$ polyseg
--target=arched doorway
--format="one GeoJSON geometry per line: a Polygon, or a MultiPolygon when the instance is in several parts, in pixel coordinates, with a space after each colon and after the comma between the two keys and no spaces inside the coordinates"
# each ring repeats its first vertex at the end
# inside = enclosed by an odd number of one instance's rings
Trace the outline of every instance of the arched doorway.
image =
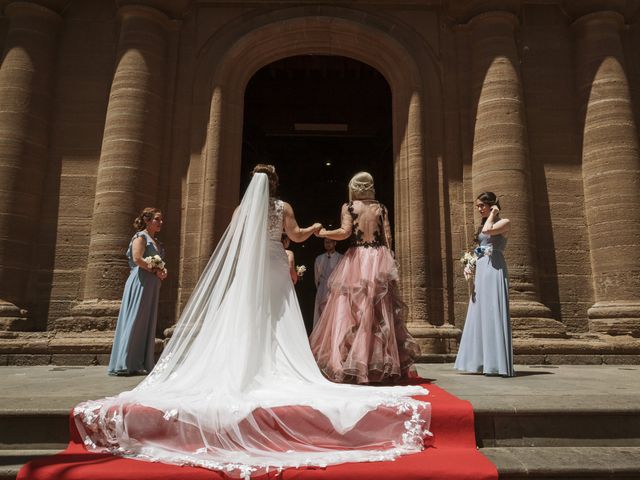
{"type": "Polygon", "coordinates": [[[441,75],[436,56],[414,32],[395,23],[389,23],[383,15],[363,15],[361,11],[331,6],[316,6],[312,16],[306,7],[292,7],[258,15],[228,26],[222,34],[211,37],[202,48],[195,74],[191,115],[191,154],[187,183],[189,190],[185,214],[197,228],[185,235],[187,241],[182,248],[182,294],[185,299],[226,227],[241,194],[244,99],[246,87],[253,75],[265,66],[282,59],[302,55],[342,56],[359,60],[380,72],[388,82],[392,95],[393,162],[395,243],[396,257],[400,265],[400,278],[403,297],[408,306],[409,328],[418,339],[425,353],[446,354],[455,347],[459,331],[450,323],[444,311],[445,278],[443,274],[442,215],[441,201],[444,149],[441,75]]]}
{"type": "MultiPolygon", "coordinates": [[[[387,81],[377,70],[362,62],[342,56],[316,55],[301,55],[285,58],[264,66],[253,75],[245,89],[242,156],[243,188],[249,179],[247,173],[256,163],[270,163],[276,166],[280,179],[280,197],[293,205],[299,222],[304,225],[319,221],[332,229],[338,224],[340,207],[347,199],[346,183],[354,173],[365,169],[374,175],[378,199],[394,212],[394,183],[391,91],[387,81]]],[[[313,237],[302,245],[292,245],[297,265],[306,265],[308,272],[296,288],[307,327],[311,327],[315,294],[313,271],[315,257],[324,251],[322,240],[313,237]]],[[[337,246],[342,253],[348,247],[346,240],[337,246]]]]}

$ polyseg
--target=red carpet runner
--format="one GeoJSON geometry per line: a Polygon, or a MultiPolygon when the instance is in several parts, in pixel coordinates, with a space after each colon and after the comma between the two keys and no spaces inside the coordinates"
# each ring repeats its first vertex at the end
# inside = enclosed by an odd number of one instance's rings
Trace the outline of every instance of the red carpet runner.
{"type": "MultiPolygon", "coordinates": [[[[473,413],[471,406],[467,401],[463,401],[434,385],[424,385],[430,392],[430,396],[418,398],[430,401],[432,405],[432,416],[431,431],[435,434],[430,446],[420,453],[400,457],[392,462],[352,463],[320,468],[288,469],[279,474],[275,473],[255,479],[329,480],[497,480],[498,476],[495,466],[476,449],[473,413]]],[[[220,473],[200,468],[184,467],[121,458],[106,454],[93,454],[85,450],[71,420],[71,441],[66,450],[54,456],[31,461],[20,470],[17,480],[156,480],[165,479],[188,480],[215,480],[228,478],[220,473]]]]}

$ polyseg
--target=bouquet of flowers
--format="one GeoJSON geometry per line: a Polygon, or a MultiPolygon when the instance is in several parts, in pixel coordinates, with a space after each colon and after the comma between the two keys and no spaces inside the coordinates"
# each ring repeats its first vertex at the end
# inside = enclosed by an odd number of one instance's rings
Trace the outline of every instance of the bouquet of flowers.
{"type": "Polygon", "coordinates": [[[478,259],[486,255],[491,255],[493,248],[490,244],[486,246],[479,246],[470,252],[465,252],[460,259],[460,261],[463,266],[463,271],[465,279],[468,281],[474,276],[475,272],[476,264],[478,259]]]}
{"type": "Polygon", "coordinates": [[[475,272],[475,269],[477,258],[473,253],[469,252],[465,252],[460,259],[460,262],[463,266],[463,271],[465,280],[469,281],[473,276],[475,272]]]}
{"type": "Polygon", "coordinates": [[[162,258],[158,255],[152,255],[154,256],[150,256],[143,258],[143,260],[148,266],[151,270],[164,270],[165,268],[165,263],[162,258]]]}
{"type": "Polygon", "coordinates": [[[306,271],[306,266],[304,265],[299,265],[297,266],[296,267],[296,272],[298,276],[298,277],[302,277],[306,271]]]}

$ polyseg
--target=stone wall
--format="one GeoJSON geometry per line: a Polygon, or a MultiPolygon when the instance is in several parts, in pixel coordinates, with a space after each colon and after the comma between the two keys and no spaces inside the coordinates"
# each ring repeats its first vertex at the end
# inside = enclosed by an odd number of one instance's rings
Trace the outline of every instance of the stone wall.
{"type": "Polygon", "coordinates": [[[342,55],[360,60],[379,70],[390,84],[393,100],[396,235],[404,296],[410,307],[410,327],[421,343],[427,360],[446,361],[454,357],[469,293],[456,259],[470,246],[478,221],[472,202],[481,190],[499,192],[504,212],[514,223],[507,254],[511,277],[511,302],[517,360],[529,362],[635,362],[640,356],[640,171],[637,124],[640,119],[640,7],[634,1],[466,1],[350,2],[188,1],[41,0],[1,2],[0,37],[4,51],[0,71],[0,362],[103,362],[108,352],[127,267],[123,254],[131,233],[131,221],[143,205],[159,205],[167,219],[163,234],[171,275],[163,289],[158,336],[174,323],[239,198],[243,92],[247,82],[260,67],[283,57],[304,54],[342,55]]]}

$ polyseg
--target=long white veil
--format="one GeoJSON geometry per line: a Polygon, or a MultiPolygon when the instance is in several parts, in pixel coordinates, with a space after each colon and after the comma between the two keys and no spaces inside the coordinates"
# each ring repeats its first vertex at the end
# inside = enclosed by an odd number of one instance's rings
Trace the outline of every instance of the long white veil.
{"type": "Polygon", "coordinates": [[[334,384],[322,377],[311,353],[279,236],[282,229],[282,219],[269,196],[266,174],[256,174],[202,275],[155,369],[136,388],[113,397],[83,403],[74,408],[75,423],[88,449],[149,460],[221,470],[232,476],[246,478],[273,469],[311,465],[320,466],[348,462],[388,460],[403,454],[420,451],[429,432],[430,404],[410,397],[429,393],[422,387],[369,387],[334,384]],[[277,240],[269,235],[270,231],[277,233],[277,240]]]}

